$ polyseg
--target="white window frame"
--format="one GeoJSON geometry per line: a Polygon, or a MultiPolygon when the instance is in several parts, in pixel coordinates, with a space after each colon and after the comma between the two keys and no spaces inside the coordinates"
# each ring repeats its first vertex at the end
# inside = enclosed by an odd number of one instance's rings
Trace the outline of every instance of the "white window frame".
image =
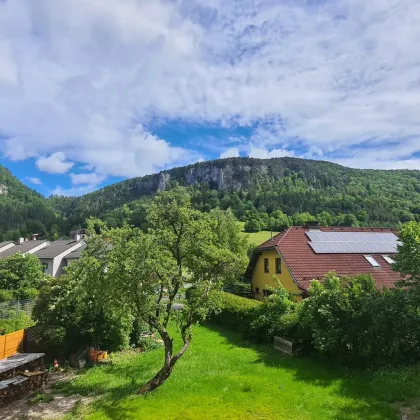
{"type": "Polygon", "coordinates": [[[390,264],[390,265],[395,264],[396,261],[391,257],[387,255],[382,255],[382,257],[386,262],[390,264]]]}
{"type": "Polygon", "coordinates": [[[373,256],[369,255],[364,255],[364,258],[369,262],[372,267],[376,268],[380,268],[381,266],[375,259],[373,256]]]}

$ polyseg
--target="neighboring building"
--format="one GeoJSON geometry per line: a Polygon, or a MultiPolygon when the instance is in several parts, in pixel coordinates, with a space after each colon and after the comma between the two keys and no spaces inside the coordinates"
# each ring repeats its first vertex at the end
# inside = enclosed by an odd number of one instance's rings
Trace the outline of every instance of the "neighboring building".
{"type": "Polygon", "coordinates": [[[23,254],[33,254],[42,249],[46,247],[50,243],[45,240],[41,240],[25,241],[22,237],[18,243],[12,242],[13,245],[9,246],[4,250],[0,252],[0,258],[5,258],[19,252],[23,254]]]}
{"type": "Polygon", "coordinates": [[[66,258],[69,254],[85,245],[84,241],[78,240],[59,240],[51,243],[46,247],[36,252],[34,255],[38,257],[42,264],[44,268],[44,272],[54,277],[60,276],[63,272],[63,270],[66,265],[66,258]]]}
{"type": "Polygon", "coordinates": [[[80,258],[81,258],[83,250],[86,248],[86,244],[83,244],[83,245],[74,251],[70,253],[64,257],[65,262],[65,266],[66,266],[71,263],[71,262],[80,258]]]}
{"type": "Polygon", "coordinates": [[[0,242],[0,253],[16,245],[14,241],[3,241],[5,242],[0,242]]]}
{"type": "Polygon", "coordinates": [[[338,276],[363,274],[368,273],[373,276],[377,288],[392,287],[397,281],[402,280],[400,274],[392,270],[393,258],[397,251],[397,238],[395,229],[376,228],[319,227],[315,223],[311,226],[301,227],[292,227],[260,245],[253,253],[245,275],[247,279],[251,280],[252,288],[255,298],[260,299],[269,293],[268,287],[276,287],[274,276],[278,278],[282,285],[300,300],[307,295],[311,280],[316,279],[322,279],[329,271],[335,271],[338,276]]]}

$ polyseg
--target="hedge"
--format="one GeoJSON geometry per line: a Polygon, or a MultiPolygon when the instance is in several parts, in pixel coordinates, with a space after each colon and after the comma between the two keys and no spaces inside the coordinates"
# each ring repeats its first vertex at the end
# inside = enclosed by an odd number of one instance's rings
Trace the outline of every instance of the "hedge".
{"type": "Polygon", "coordinates": [[[250,334],[251,330],[251,325],[256,316],[258,308],[262,305],[259,301],[249,299],[221,291],[213,293],[213,298],[217,301],[218,311],[211,313],[210,321],[214,322],[219,325],[225,326],[229,328],[242,333],[245,335],[250,334]]]}

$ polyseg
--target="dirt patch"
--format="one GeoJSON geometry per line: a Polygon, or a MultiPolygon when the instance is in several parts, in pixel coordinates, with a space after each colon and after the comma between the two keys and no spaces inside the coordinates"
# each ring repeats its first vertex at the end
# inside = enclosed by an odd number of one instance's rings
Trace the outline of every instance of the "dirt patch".
{"type": "Polygon", "coordinates": [[[408,402],[400,403],[396,403],[392,404],[394,408],[396,408],[397,409],[399,413],[399,417],[403,420],[420,420],[420,400],[413,400],[408,402]]]}
{"type": "MultiPolygon", "coordinates": [[[[49,402],[43,402],[35,404],[28,404],[27,398],[15,401],[9,405],[0,409],[0,418],[3,420],[19,420],[40,419],[44,420],[59,419],[74,408],[78,404],[86,404],[92,401],[92,398],[77,396],[66,396],[58,394],[53,394],[54,399],[49,402]]],[[[58,372],[50,374],[48,385],[39,393],[51,394],[52,389],[57,382],[70,379],[73,375],[67,372],[58,372]]]]}

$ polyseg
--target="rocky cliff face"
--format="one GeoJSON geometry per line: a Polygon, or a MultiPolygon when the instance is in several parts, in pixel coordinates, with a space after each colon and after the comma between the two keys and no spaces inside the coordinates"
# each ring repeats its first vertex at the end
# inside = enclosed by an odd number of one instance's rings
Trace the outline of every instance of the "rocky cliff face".
{"type": "Polygon", "coordinates": [[[251,177],[254,178],[267,173],[267,165],[261,165],[252,167],[248,165],[232,165],[228,163],[224,165],[214,165],[192,166],[184,168],[182,172],[178,170],[175,172],[169,171],[160,173],[158,183],[157,190],[162,191],[168,189],[171,180],[176,181],[182,185],[196,185],[202,183],[207,184],[211,189],[224,190],[238,190],[247,186],[251,177]]]}

